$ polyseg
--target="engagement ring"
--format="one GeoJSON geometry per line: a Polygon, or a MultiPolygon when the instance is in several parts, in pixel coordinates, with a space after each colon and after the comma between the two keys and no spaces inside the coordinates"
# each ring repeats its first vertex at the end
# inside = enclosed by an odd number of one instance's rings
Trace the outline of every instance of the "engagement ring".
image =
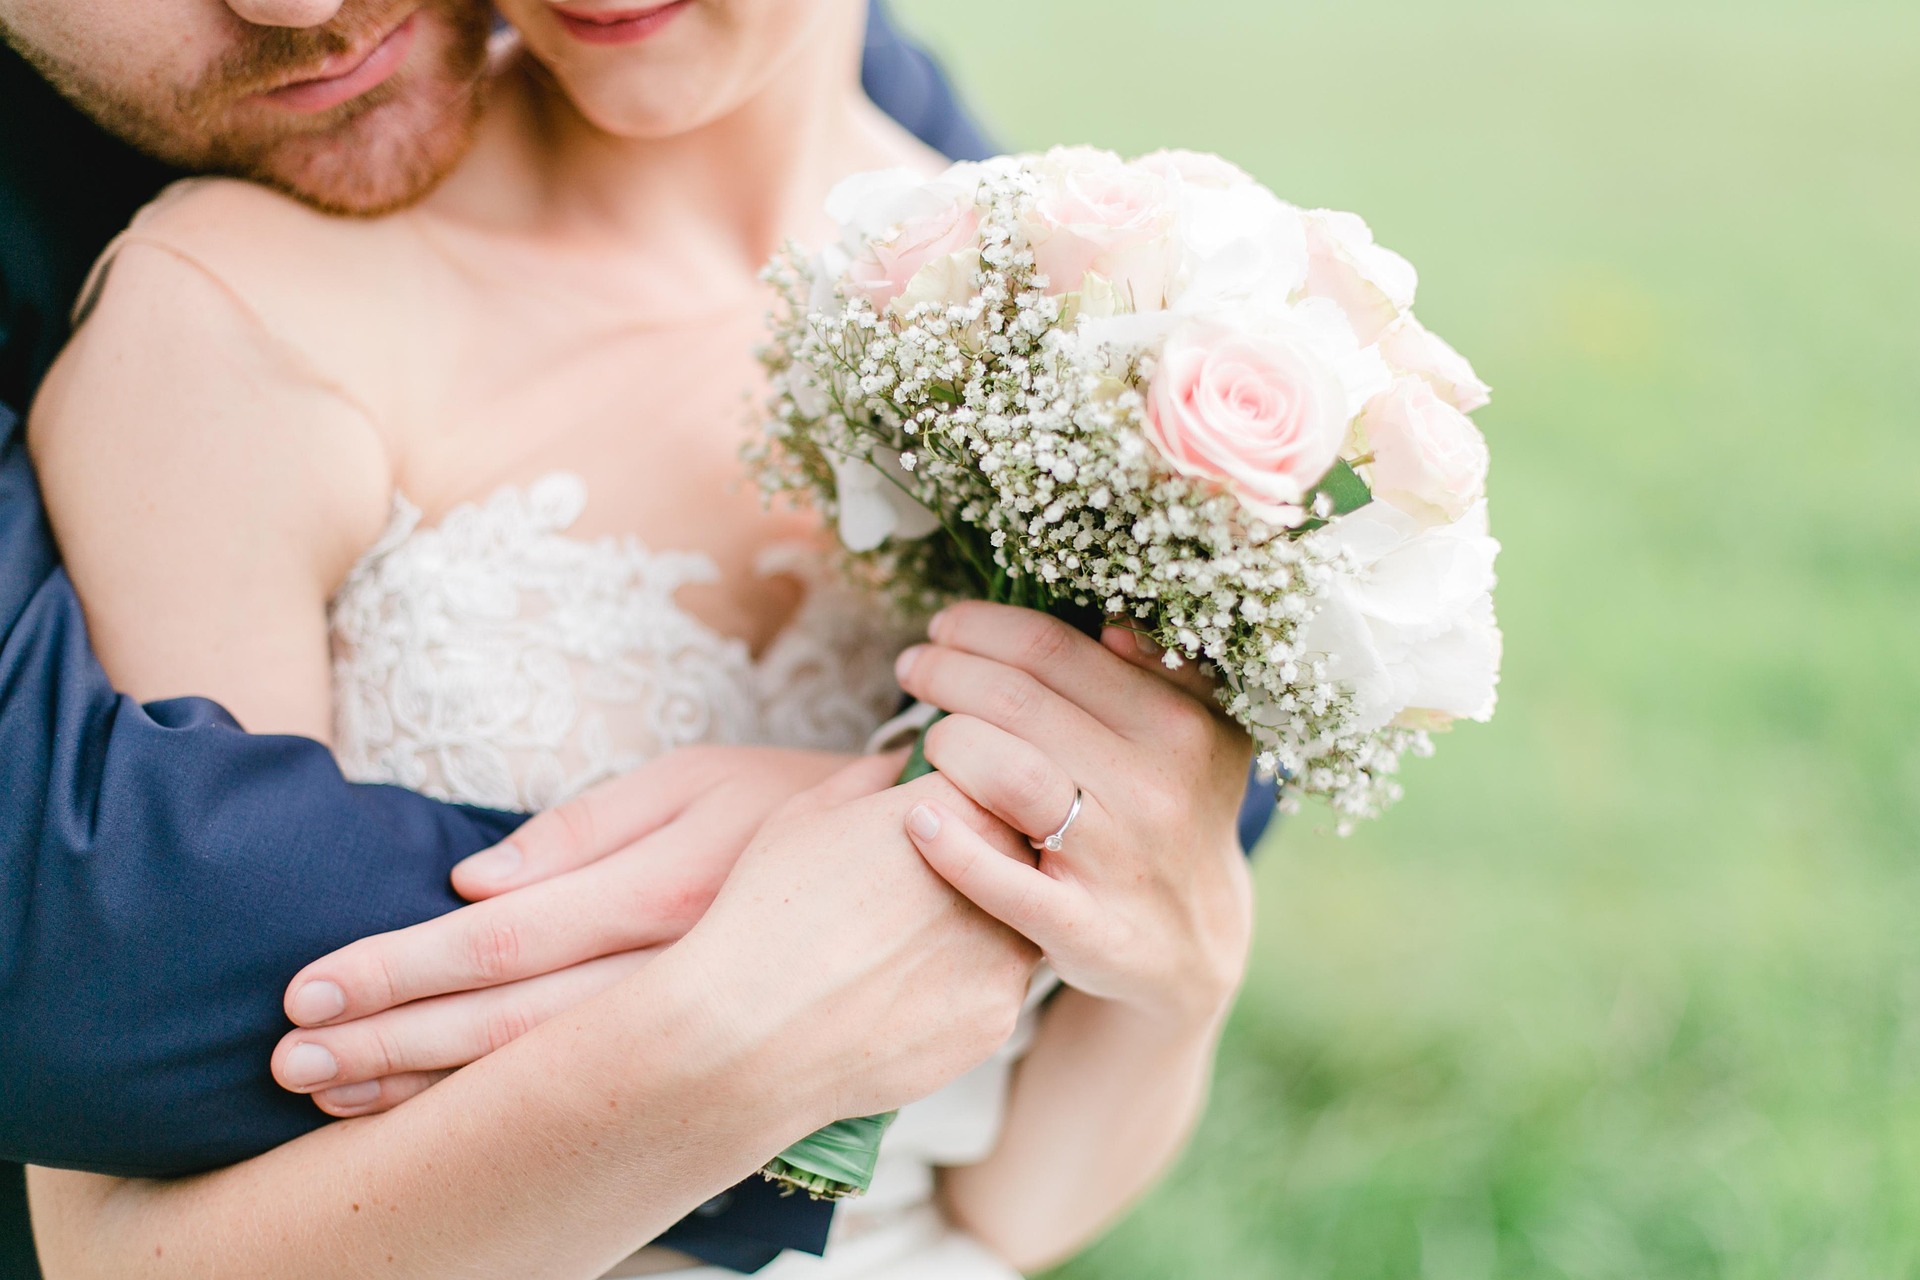
{"type": "Polygon", "coordinates": [[[1067,815],[1057,830],[1042,840],[1029,840],[1030,846],[1036,850],[1043,850],[1049,852],[1057,852],[1061,850],[1064,837],[1082,810],[1083,793],[1076,788],[1076,794],[1067,815]]]}

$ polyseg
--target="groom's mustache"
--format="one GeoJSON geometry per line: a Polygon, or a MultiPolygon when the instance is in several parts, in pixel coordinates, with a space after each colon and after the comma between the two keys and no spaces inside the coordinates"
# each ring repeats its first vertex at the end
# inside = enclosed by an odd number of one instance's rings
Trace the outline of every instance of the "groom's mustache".
{"type": "Polygon", "coordinates": [[[188,116],[207,117],[245,98],[301,82],[342,73],[327,64],[356,55],[365,56],[413,13],[429,8],[459,8],[461,0],[440,4],[409,0],[347,0],[333,20],[313,29],[246,25],[237,44],[208,69],[196,84],[180,93],[179,107],[188,116]]]}

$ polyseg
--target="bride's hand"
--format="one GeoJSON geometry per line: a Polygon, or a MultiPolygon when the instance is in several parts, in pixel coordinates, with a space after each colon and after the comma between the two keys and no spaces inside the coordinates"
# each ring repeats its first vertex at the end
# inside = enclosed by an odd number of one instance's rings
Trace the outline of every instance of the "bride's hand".
{"type": "Polygon", "coordinates": [[[850,756],[746,746],[687,748],[601,785],[530,820],[506,841],[457,865],[453,886],[475,904],[413,927],[360,940],[306,967],[290,983],[284,1007],[299,1029],[285,1037],[272,1056],[273,1075],[284,1088],[313,1095],[320,1108],[340,1117],[385,1110],[543,1021],[618,981],[697,923],[766,816],[847,764],[850,756]]]}
{"type": "Polygon", "coordinates": [[[1244,970],[1251,928],[1251,884],[1234,828],[1251,754],[1246,736],[1217,711],[1207,684],[1191,666],[1171,673],[1129,631],[1109,628],[1098,643],[1045,614],[969,602],[944,611],[930,629],[931,643],[902,654],[899,676],[906,691],[951,713],[928,734],[927,758],[959,791],[1036,841],[1058,830],[1080,791],[1081,807],[1057,850],[1015,859],[990,847],[937,803],[924,803],[909,816],[908,831],[929,863],[967,897],[1039,945],[1064,982],[1090,995],[1186,1022],[1210,1020],[1224,1010],[1244,970]]]}

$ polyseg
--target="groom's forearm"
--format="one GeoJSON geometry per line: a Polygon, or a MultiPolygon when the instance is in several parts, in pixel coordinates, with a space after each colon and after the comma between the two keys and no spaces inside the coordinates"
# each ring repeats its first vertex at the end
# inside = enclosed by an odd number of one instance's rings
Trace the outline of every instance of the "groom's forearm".
{"type": "Polygon", "coordinates": [[[691,957],[667,955],[620,987],[541,1027],[388,1115],[336,1124],[232,1169],[182,1181],[117,1183],[84,1175],[34,1171],[35,1210],[48,1280],[76,1277],[266,1275],[298,1280],[375,1272],[387,1277],[595,1277],[823,1120],[814,1103],[770,1061],[770,1040],[742,1032],[722,1011],[691,957]]]}

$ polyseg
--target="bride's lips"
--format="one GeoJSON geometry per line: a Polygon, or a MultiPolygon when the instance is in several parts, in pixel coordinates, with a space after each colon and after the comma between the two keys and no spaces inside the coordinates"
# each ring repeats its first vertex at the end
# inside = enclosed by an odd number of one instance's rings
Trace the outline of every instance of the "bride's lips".
{"type": "Polygon", "coordinates": [[[403,21],[369,51],[357,52],[330,59],[318,68],[319,75],[280,87],[262,95],[266,100],[286,109],[302,113],[323,112],[364,94],[389,79],[405,60],[415,36],[418,18],[416,13],[403,21]]]}
{"type": "Polygon", "coordinates": [[[659,31],[689,4],[691,0],[670,0],[669,3],[617,10],[595,9],[584,4],[554,5],[554,11],[561,24],[569,33],[584,43],[600,45],[620,45],[644,40],[659,31]]]}

